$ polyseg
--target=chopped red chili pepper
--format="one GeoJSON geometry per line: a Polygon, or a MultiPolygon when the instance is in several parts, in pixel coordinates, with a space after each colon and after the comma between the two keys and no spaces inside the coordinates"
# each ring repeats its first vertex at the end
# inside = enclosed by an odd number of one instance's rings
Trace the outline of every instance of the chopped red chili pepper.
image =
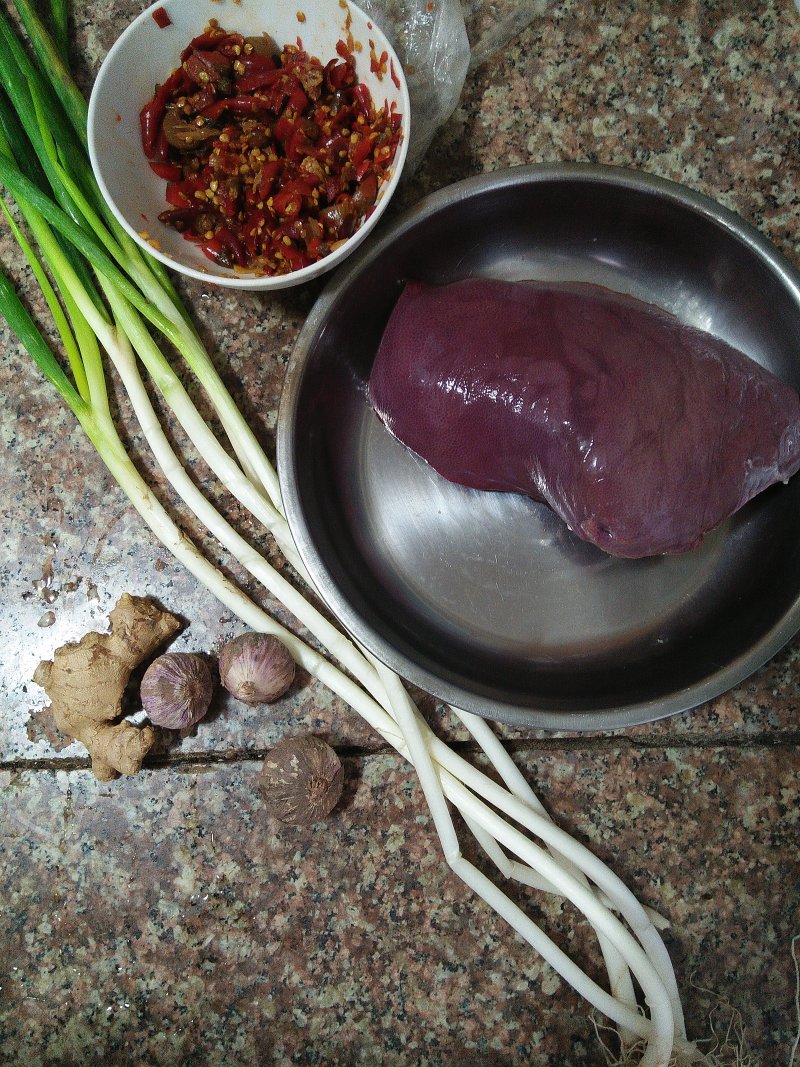
{"type": "MultiPolygon", "coordinates": [[[[160,213],[159,220],[163,223],[172,227],[180,232],[184,232],[195,220],[197,215],[196,209],[184,208],[177,208],[160,213]]],[[[187,234],[186,237],[191,237],[191,234],[187,234]]]]}
{"type": "Polygon", "coordinates": [[[172,21],[166,11],[162,6],[152,12],[152,17],[159,28],[165,28],[172,24],[172,21]]]}
{"type": "Polygon", "coordinates": [[[224,112],[230,111],[238,115],[250,115],[262,112],[266,109],[265,100],[255,96],[239,96],[235,97],[222,97],[204,109],[201,113],[204,118],[211,121],[218,119],[224,112]]]}
{"type": "Polygon", "coordinates": [[[349,65],[347,62],[341,63],[334,59],[329,62],[325,68],[324,77],[326,82],[332,91],[336,91],[351,87],[355,84],[355,78],[351,57],[349,65]]]}
{"type": "Polygon", "coordinates": [[[326,256],[373,211],[381,184],[387,179],[401,136],[401,118],[394,105],[377,108],[367,87],[358,81],[351,40],[337,42],[336,56],[324,64],[304,51],[301,42],[285,45],[278,55],[269,37],[251,38],[227,32],[213,22],[181,52],[181,64],[140,112],[142,144],[153,171],[167,181],[165,196],[168,207],[158,218],[196,244],[208,258],[224,267],[271,275],[297,270],[326,256]]]}
{"type": "Polygon", "coordinates": [[[283,218],[294,218],[298,216],[303,205],[303,198],[297,190],[289,186],[280,190],[273,198],[273,202],[271,206],[272,211],[277,215],[283,218]]]}
{"type": "Polygon", "coordinates": [[[195,192],[202,192],[205,198],[204,183],[198,178],[173,181],[167,185],[165,196],[168,203],[178,208],[196,206],[197,200],[194,196],[195,192]]]}
{"type": "Polygon", "coordinates": [[[380,81],[386,70],[386,65],[388,58],[388,52],[384,50],[379,58],[374,50],[373,42],[370,42],[371,50],[371,56],[370,67],[371,71],[377,75],[380,81]]]}
{"type": "Polygon", "coordinates": [[[192,52],[182,64],[184,72],[191,81],[202,87],[210,83],[216,86],[231,74],[233,64],[230,58],[217,51],[205,51],[197,49],[192,52]]]}
{"type": "Polygon", "coordinates": [[[266,162],[260,172],[257,188],[257,201],[263,201],[267,199],[274,190],[276,180],[278,179],[284,168],[285,164],[282,161],[276,160],[266,162]]]}
{"type": "Polygon", "coordinates": [[[181,168],[176,164],[168,162],[163,162],[151,161],[150,166],[153,172],[159,177],[169,182],[177,182],[181,180],[182,176],[181,168]]]}
{"type": "Polygon", "coordinates": [[[211,20],[203,33],[192,40],[180,55],[181,63],[195,50],[212,48],[225,49],[236,45],[242,38],[237,34],[229,34],[220,29],[216,21],[211,20]]]}
{"type": "Polygon", "coordinates": [[[369,138],[363,138],[352,146],[352,150],[350,156],[352,164],[357,168],[364,162],[371,153],[372,149],[372,143],[369,138]]]}
{"type": "Polygon", "coordinates": [[[149,159],[153,157],[155,144],[159,134],[167,104],[174,96],[182,91],[185,85],[185,75],[180,67],[157,89],[153,98],[140,111],[140,122],[143,146],[146,155],[149,159]]]}
{"type": "Polygon", "coordinates": [[[353,88],[353,97],[359,112],[367,119],[371,119],[374,115],[374,109],[371,95],[366,85],[359,83],[353,88]]]}
{"type": "Polygon", "coordinates": [[[229,229],[219,228],[212,238],[201,245],[202,250],[211,258],[225,267],[233,267],[234,265],[245,266],[248,258],[244,249],[238,239],[229,229]]]}
{"type": "Polygon", "coordinates": [[[237,57],[237,63],[241,66],[243,75],[249,75],[259,72],[279,70],[278,65],[273,56],[257,52],[253,52],[249,54],[243,54],[237,57]]]}
{"type": "Polygon", "coordinates": [[[246,94],[254,92],[255,90],[274,85],[281,79],[282,73],[279,69],[266,67],[267,68],[255,69],[237,78],[236,89],[239,94],[246,94]]]}

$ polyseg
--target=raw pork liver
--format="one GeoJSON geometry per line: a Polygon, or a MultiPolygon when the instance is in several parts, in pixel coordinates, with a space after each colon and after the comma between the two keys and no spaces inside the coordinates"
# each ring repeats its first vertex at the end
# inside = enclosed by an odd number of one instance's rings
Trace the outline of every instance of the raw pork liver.
{"type": "Polygon", "coordinates": [[[596,286],[469,279],[439,288],[409,281],[389,319],[371,374],[369,389],[372,404],[391,432],[447,479],[478,489],[524,493],[551,506],[577,535],[615,556],[638,557],[686,551],[700,544],[702,537],[769,485],[789,478],[800,466],[800,404],[796,392],[738,350],[652,306],[596,286]]]}

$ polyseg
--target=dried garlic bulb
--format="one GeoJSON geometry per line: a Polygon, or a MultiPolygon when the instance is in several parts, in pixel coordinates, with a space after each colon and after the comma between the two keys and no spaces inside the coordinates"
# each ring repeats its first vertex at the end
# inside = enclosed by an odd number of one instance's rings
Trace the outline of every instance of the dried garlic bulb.
{"type": "Polygon", "coordinates": [[[324,819],[338,803],[343,789],[343,767],[334,750],[323,740],[312,735],[286,738],[275,745],[266,756],[257,783],[257,787],[268,807],[283,822],[301,825],[310,825],[324,819]]]}

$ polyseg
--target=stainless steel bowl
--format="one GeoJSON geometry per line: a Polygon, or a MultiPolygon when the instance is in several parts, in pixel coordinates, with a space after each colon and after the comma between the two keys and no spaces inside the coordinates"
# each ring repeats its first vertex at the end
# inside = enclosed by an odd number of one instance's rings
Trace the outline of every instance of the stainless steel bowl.
{"type": "Polygon", "coordinates": [[[543,729],[602,730],[648,721],[691,708],[730,689],[772,657],[800,629],[800,477],[764,493],[687,555],[631,561],[614,559],[573,537],[548,508],[521,496],[477,492],[446,482],[388,434],[368,405],[364,388],[384,325],[406,277],[444,284],[469,275],[591,281],[646,299],[729,341],[800,390],[800,277],[759,234],[731,212],[685,188],[641,173],[589,165],[527,166],[480,176],[441,190],[410,210],[339,272],[311,311],[290,363],[278,422],[278,457],[287,515],[300,552],[325,601],[354,636],[401,675],[437,697],[483,716],[543,729]]]}

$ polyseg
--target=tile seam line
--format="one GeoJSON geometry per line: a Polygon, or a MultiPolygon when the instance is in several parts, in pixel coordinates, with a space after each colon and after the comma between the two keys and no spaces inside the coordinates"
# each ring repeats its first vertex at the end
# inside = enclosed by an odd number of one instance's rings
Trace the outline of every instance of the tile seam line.
{"type": "MultiPolygon", "coordinates": [[[[510,753],[551,755],[580,753],[597,754],[622,750],[628,751],[655,752],[662,750],[726,750],[741,751],[782,748],[800,748],[800,731],[775,735],[756,734],[745,737],[723,737],[683,735],[669,735],[663,738],[633,739],[626,737],[605,737],[506,740],[505,746],[510,753]]],[[[270,748],[263,749],[217,750],[206,752],[168,753],[146,759],[143,769],[186,768],[262,762],[270,748]]],[[[90,769],[89,757],[41,757],[39,758],[0,760],[0,772],[71,771],[90,769]]],[[[345,758],[368,758],[396,754],[391,745],[368,748],[336,745],[336,751],[345,758]]],[[[478,755],[481,751],[471,744],[455,742],[450,746],[462,754],[478,755]]]]}

